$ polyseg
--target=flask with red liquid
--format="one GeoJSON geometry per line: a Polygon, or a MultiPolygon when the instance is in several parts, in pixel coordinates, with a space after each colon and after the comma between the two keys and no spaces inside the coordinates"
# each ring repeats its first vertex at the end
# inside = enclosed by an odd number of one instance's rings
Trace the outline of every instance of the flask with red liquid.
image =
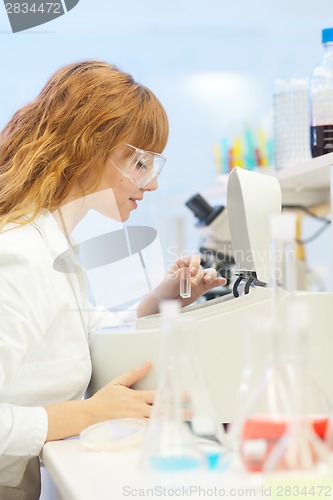
{"type": "Polygon", "coordinates": [[[268,456],[263,467],[264,472],[289,471],[307,471],[330,472],[328,448],[325,443],[325,436],[328,423],[329,407],[319,389],[315,387],[308,370],[309,363],[307,342],[308,338],[307,332],[309,323],[308,316],[304,303],[295,299],[286,306],[286,336],[289,346],[288,360],[293,364],[290,374],[290,385],[292,415],[284,432],[268,456]]]}
{"type": "Polygon", "coordinates": [[[252,472],[261,472],[268,462],[269,470],[274,470],[277,461],[267,462],[280,439],[290,435],[290,430],[297,420],[298,427],[304,426],[307,430],[303,432],[302,445],[306,442],[305,436],[311,435],[311,442],[315,442],[319,449],[322,443],[315,433],[322,438],[327,425],[329,412],[327,403],[320,390],[315,387],[307,370],[307,315],[302,306],[296,300],[294,290],[294,250],[295,218],[286,215],[276,216],[272,224],[272,299],[271,324],[266,333],[270,346],[267,356],[266,365],[261,378],[247,399],[246,417],[242,421],[240,441],[240,457],[246,469],[252,472]],[[283,283],[288,292],[283,291],[279,283],[283,283]]]}
{"type": "MultiPolygon", "coordinates": [[[[240,456],[243,464],[248,471],[253,472],[260,472],[269,454],[276,443],[284,433],[291,418],[292,413],[289,374],[285,364],[285,360],[277,355],[273,347],[268,355],[265,370],[258,385],[249,397],[247,414],[242,423],[240,438],[240,456]]],[[[267,331],[267,335],[271,337],[273,346],[277,339],[273,338],[279,333],[272,331],[267,331]]]]}

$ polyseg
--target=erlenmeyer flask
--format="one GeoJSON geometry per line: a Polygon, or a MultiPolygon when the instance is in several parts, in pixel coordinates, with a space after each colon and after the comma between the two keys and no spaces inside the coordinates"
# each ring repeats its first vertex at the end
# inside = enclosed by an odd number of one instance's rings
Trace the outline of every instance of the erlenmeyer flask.
{"type": "Polygon", "coordinates": [[[310,470],[322,472],[329,471],[329,456],[328,449],[324,441],[324,437],[328,422],[328,408],[324,400],[316,396],[321,396],[320,392],[315,392],[308,371],[307,341],[308,315],[304,304],[292,297],[290,302],[287,306],[285,328],[286,333],[285,338],[288,345],[288,351],[286,368],[289,372],[291,409],[291,417],[285,432],[272,450],[263,467],[264,472],[294,470],[310,470]]]}
{"type": "Polygon", "coordinates": [[[280,296],[283,292],[279,286],[281,262],[277,260],[279,255],[277,241],[273,239],[270,250],[272,305],[268,315],[250,318],[246,324],[246,358],[236,402],[234,418],[228,433],[227,442],[230,449],[239,454],[247,469],[255,471],[261,470],[262,465],[275,439],[281,435],[281,427],[285,428],[282,423],[290,412],[287,388],[288,384],[285,380],[285,373],[277,356],[276,345],[278,337],[278,304],[280,296]]]}
{"type": "Polygon", "coordinates": [[[271,339],[273,347],[269,353],[267,359],[266,367],[259,383],[250,396],[247,411],[247,416],[243,419],[241,430],[240,457],[246,469],[252,472],[260,472],[266,459],[277,440],[281,437],[285,430],[291,414],[291,404],[289,390],[288,372],[285,368],[284,361],[277,353],[276,347],[274,347],[278,339],[279,332],[272,326],[271,330],[266,332],[271,339]]]}
{"type": "MultiPolygon", "coordinates": [[[[286,322],[286,315],[281,306],[281,290],[279,284],[284,283],[289,293],[284,295],[289,297],[289,302],[293,302],[295,289],[294,266],[294,250],[295,218],[289,215],[273,216],[272,225],[271,269],[272,277],[272,325],[270,330],[271,350],[262,380],[254,392],[250,409],[242,427],[242,435],[240,453],[245,467],[251,471],[260,471],[278,440],[282,437],[295,414],[295,400],[299,386],[300,373],[304,363],[297,362],[300,348],[304,349],[305,345],[297,335],[287,336],[287,329],[291,327],[290,314],[286,322]]],[[[308,421],[312,419],[319,431],[323,424],[322,418],[318,418],[319,406],[314,404],[314,392],[310,390],[311,385],[308,381],[306,401],[308,408],[302,402],[302,409],[308,416],[308,421]]],[[[295,313],[295,318],[301,318],[300,314],[295,313]]]]}
{"type": "MultiPolygon", "coordinates": [[[[280,326],[281,331],[280,342],[281,353],[286,359],[286,368],[289,373],[289,377],[294,387],[293,401],[297,398],[299,384],[302,391],[299,410],[303,412],[312,423],[314,429],[319,437],[324,438],[330,412],[330,402],[322,390],[315,382],[313,377],[308,368],[309,364],[309,341],[308,328],[311,323],[310,310],[302,301],[302,294],[296,294],[296,267],[295,262],[296,254],[295,250],[296,232],[296,216],[290,213],[271,216],[271,232],[273,252],[271,256],[273,281],[272,285],[274,298],[273,303],[273,318],[280,326]],[[283,296],[283,300],[279,300],[279,283],[282,283],[287,293],[283,296]]],[[[294,412],[297,410],[294,404],[294,412]]]]}
{"type": "Polygon", "coordinates": [[[197,334],[197,324],[194,319],[184,318],[182,315],[178,323],[177,332],[178,354],[181,368],[178,379],[181,390],[183,406],[185,410],[185,417],[192,432],[195,438],[206,458],[208,469],[222,468],[226,468],[228,464],[228,460],[224,461],[224,451],[223,446],[225,439],[225,435],[222,423],[218,419],[203,373],[201,369],[198,353],[197,334]]]}
{"type": "Polygon", "coordinates": [[[289,293],[282,304],[275,300],[275,321],[279,322],[281,330],[280,335],[280,358],[284,360],[285,371],[289,384],[290,415],[283,435],[272,450],[263,467],[265,472],[281,470],[314,470],[324,467],[327,462],[328,454],[323,439],[328,422],[329,406],[321,391],[315,386],[308,369],[309,364],[308,331],[310,320],[308,311],[301,300],[301,296],[297,297],[295,293],[295,251],[294,247],[296,226],[294,217],[287,215],[275,217],[271,220],[272,239],[275,244],[276,255],[272,258],[275,277],[273,289],[277,289],[279,261],[283,262],[283,272],[280,278],[289,293]]]}
{"type": "Polygon", "coordinates": [[[229,425],[226,437],[226,443],[227,447],[231,452],[240,453],[240,448],[244,423],[251,409],[256,392],[262,381],[267,365],[271,351],[270,343],[271,339],[272,319],[268,317],[250,318],[244,326],[246,330],[244,333],[244,364],[241,376],[239,388],[235,402],[232,421],[229,425]]]}
{"type": "Polygon", "coordinates": [[[284,349],[286,353],[286,368],[289,373],[289,377],[293,394],[293,417],[300,415],[304,415],[306,419],[312,426],[317,436],[323,440],[325,439],[331,411],[331,405],[326,395],[322,389],[315,381],[310,370],[308,325],[311,324],[308,310],[300,297],[290,296],[283,307],[281,307],[281,314],[285,317],[284,338],[286,345],[284,349]]]}
{"type": "Polygon", "coordinates": [[[190,471],[199,469],[205,465],[204,456],[195,440],[194,436],[186,422],[188,409],[184,409],[183,401],[189,399],[189,395],[184,393],[181,386],[182,362],[183,356],[179,349],[179,304],[175,301],[169,301],[161,303],[161,308],[163,316],[163,324],[161,334],[163,342],[162,348],[164,361],[162,364],[163,370],[144,442],[140,465],[146,470],[160,472],[179,472],[190,471]]]}

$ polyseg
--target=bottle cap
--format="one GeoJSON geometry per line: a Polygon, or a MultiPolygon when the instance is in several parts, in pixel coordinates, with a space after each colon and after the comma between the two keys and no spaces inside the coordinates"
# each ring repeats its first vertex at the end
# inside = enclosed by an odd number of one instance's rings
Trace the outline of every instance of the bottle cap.
{"type": "Polygon", "coordinates": [[[333,42],[333,28],[327,28],[322,30],[322,43],[324,43],[333,42]]]}

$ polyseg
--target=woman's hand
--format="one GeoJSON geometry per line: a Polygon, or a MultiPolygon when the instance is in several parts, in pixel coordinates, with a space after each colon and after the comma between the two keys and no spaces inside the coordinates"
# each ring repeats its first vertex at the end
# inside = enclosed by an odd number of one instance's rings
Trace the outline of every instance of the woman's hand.
{"type": "Polygon", "coordinates": [[[150,361],[143,365],[135,368],[113,380],[97,392],[88,400],[92,415],[100,421],[118,418],[149,418],[153,402],[156,394],[156,390],[137,390],[131,389],[131,386],[145,376],[150,370],[152,365],[150,361]]]}
{"type": "Polygon", "coordinates": [[[175,299],[179,301],[182,307],[190,304],[195,301],[203,294],[209,290],[218,286],[222,286],[226,283],[226,279],[222,277],[218,277],[216,269],[210,268],[204,270],[200,264],[200,257],[197,255],[179,258],[175,263],[171,265],[162,283],[154,290],[143,299],[138,308],[138,317],[157,313],[159,310],[159,302],[166,300],[170,300],[175,299]],[[189,267],[191,278],[191,297],[183,299],[180,295],[180,269],[184,267],[189,267]]]}
{"type": "Polygon", "coordinates": [[[178,299],[183,307],[195,301],[203,294],[212,288],[226,284],[226,279],[222,277],[218,277],[217,272],[214,268],[203,269],[200,263],[202,259],[197,255],[196,255],[178,259],[175,263],[171,265],[164,281],[161,285],[161,291],[163,295],[162,299],[178,299]],[[191,297],[187,298],[182,298],[180,295],[180,269],[184,267],[188,267],[190,271],[191,281],[191,297]]]}
{"type": "Polygon", "coordinates": [[[147,362],[142,366],[135,368],[113,380],[87,400],[69,401],[58,403],[45,407],[48,419],[48,429],[46,441],[56,440],[78,435],[85,428],[91,425],[104,421],[117,418],[133,417],[138,418],[146,418],[150,417],[151,407],[157,391],[152,390],[135,390],[130,388],[133,384],[145,376],[151,368],[151,362],[147,362]]]}

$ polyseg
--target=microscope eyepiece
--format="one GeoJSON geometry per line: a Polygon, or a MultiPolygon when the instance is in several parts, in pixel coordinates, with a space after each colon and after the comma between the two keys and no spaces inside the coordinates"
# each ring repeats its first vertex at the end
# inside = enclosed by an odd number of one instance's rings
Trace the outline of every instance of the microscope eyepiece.
{"type": "Polygon", "coordinates": [[[212,208],[209,204],[200,194],[197,194],[193,196],[186,202],[186,205],[194,214],[197,218],[203,220],[207,218],[210,214],[212,210],[212,208]]]}
{"type": "Polygon", "coordinates": [[[198,223],[201,225],[208,225],[223,211],[224,207],[222,206],[217,207],[213,207],[198,193],[190,198],[185,204],[193,213],[198,219],[198,223]]]}

